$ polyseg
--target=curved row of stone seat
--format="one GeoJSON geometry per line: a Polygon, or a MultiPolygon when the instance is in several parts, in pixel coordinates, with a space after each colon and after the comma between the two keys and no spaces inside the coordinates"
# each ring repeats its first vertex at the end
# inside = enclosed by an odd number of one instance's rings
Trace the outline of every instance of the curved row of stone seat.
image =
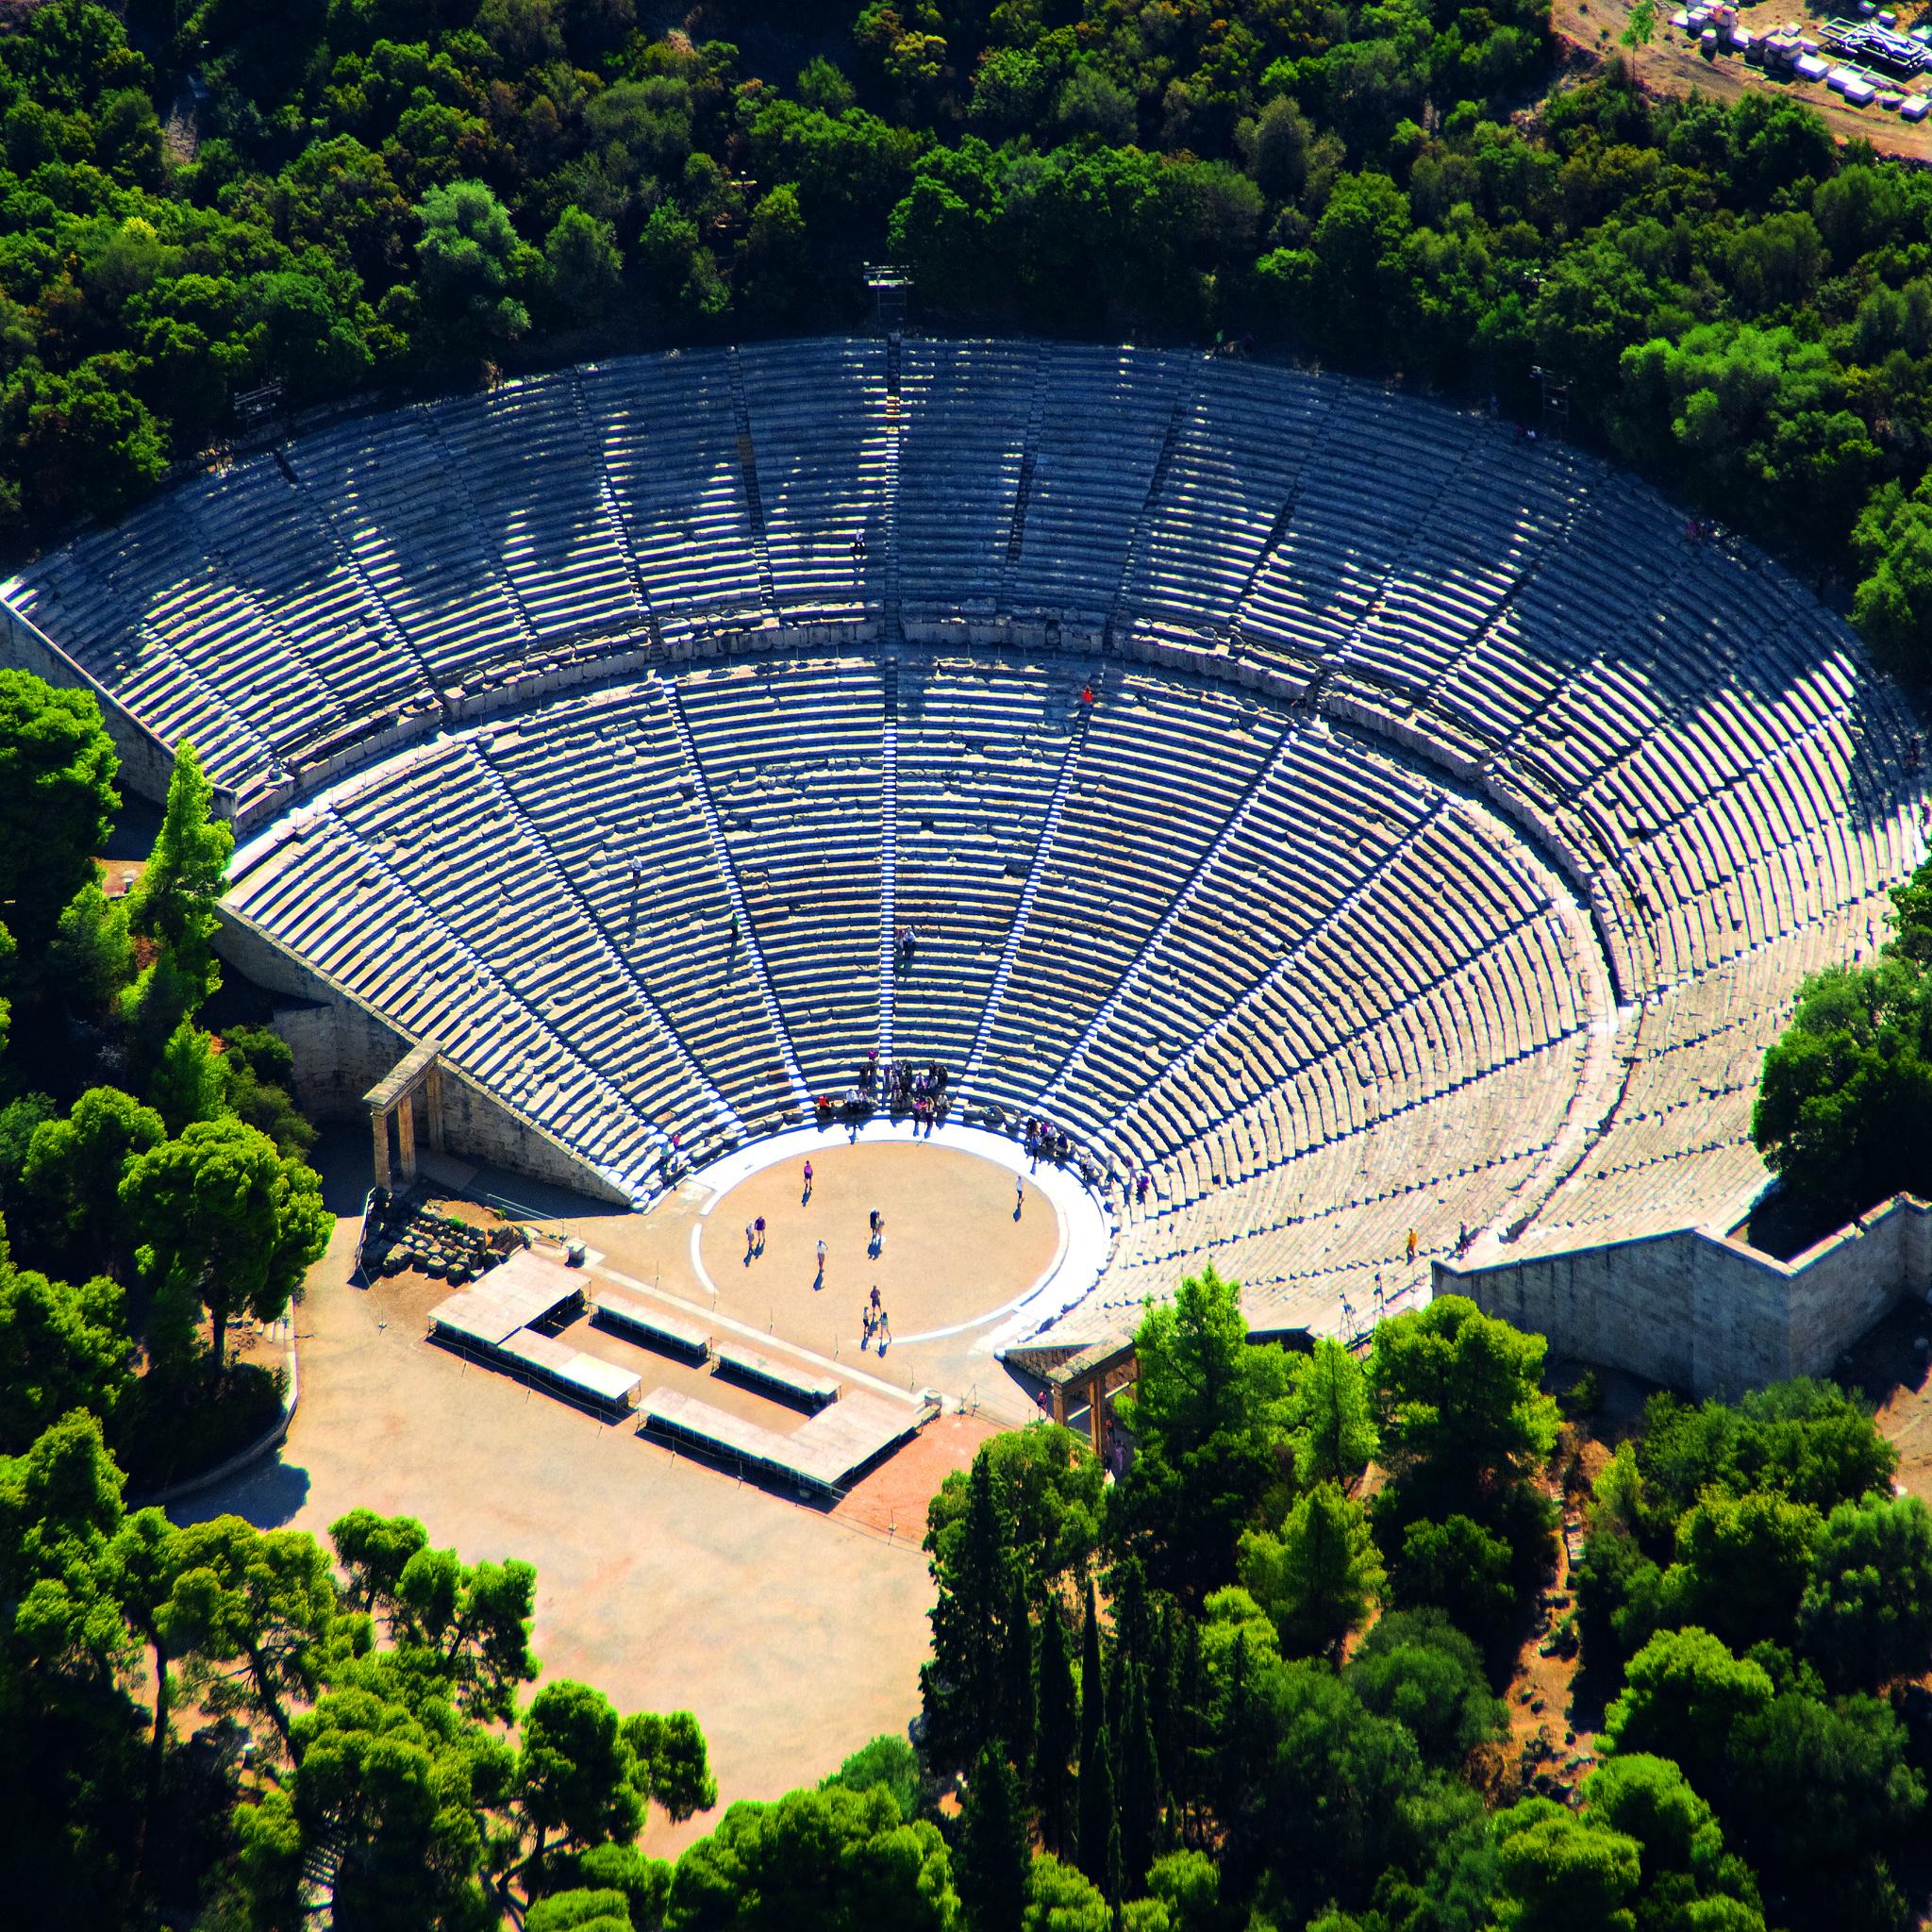
{"type": "Polygon", "coordinates": [[[897,680],[897,796],[895,919],[916,936],[913,959],[900,964],[894,983],[894,1040],[912,1058],[933,1057],[960,1071],[968,1062],[1023,898],[1062,768],[1080,732],[1082,708],[1066,670],[1013,653],[985,658],[957,654],[901,658],[897,680]]]}
{"type": "MultiPolygon", "coordinates": [[[[240,856],[228,907],[412,1038],[435,1038],[461,1071],[506,1100],[627,1192],[643,1195],[669,1141],[605,1073],[561,1038],[524,975],[507,976],[503,958],[489,958],[425,899],[397,863],[397,849],[381,850],[332,811],[307,814],[281,839],[240,856]]],[[[408,767],[385,774],[384,794],[407,791],[417,776],[433,791],[440,773],[408,767]]]]}
{"type": "MultiPolygon", "coordinates": [[[[785,1064],[830,1087],[877,1041],[974,1066],[975,1091],[1022,1111],[1043,1106],[1131,1162],[1169,1159],[1260,1186],[1291,1150],[1360,1131],[1331,1039],[1351,1024],[1370,1028],[1353,1080],[1419,1106],[1418,1069],[1450,1067],[1451,1091],[1573,1039],[1578,1012],[1564,923],[1488,875],[1485,837],[1450,852],[1418,765],[1441,764],[1530,830],[1588,899],[1624,997],[1648,1007],[1637,1074],[1589,1173],[1641,1174],[1677,1136],[1704,1204],[1740,1141],[1741,1091],[1720,1081],[1694,1133],[1658,1018],[1681,1000],[1781,1001],[1806,960],[1917,857],[1909,719],[1837,623],[1762,559],[1695,531],[1654,495],[1572,451],[1358,384],[1192,356],[1074,344],[788,343],[629,359],[335,426],[197,483],[38,566],[10,598],[167,734],[190,734],[244,807],[405,736],[475,715],[476,692],[511,683],[516,709],[420,765],[511,816],[506,883],[560,904],[588,1011],[557,1005],[522,911],[475,925],[495,883],[455,808],[425,800],[415,823],[451,845],[448,894],[422,876],[403,902],[547,1034],[530,1064],[611,1058],[611,1086],[649,1126],[729,1132],[796,1105],[785,1064]],[[1448,922],[1374,943],[1467,874],[1499,941],[1480,964],[1448,922]],[[607,675],[634,661],[671,674],[610,695],[534,698],[560,665],[607,675]],[[866,656],[891,611],[963,669],[866,656]],[[889,882],[920,958],[887,991],[879,945],[889,882]],[[680,666],[659,646],[739,647],[776,646],[770,662],[680,666]],[[1082,652],[1049,656],[1017,641],[1058,624],[1082,652]],[[1185,658],[1202,678],[1120,658],[1122,650],[1185,658]],[[852,649],[804,658],[800,633],[852,649]],[[1327,1033],[1293,1030],[1333,1000],[1327,1033]],[[1353,724],[1324,748],[1318,714],[1353,724]],[[989,676],[987,639],[1016,643],[989,676]]],[[[1554,1222],[1619,1183],[1574,1179],[1541,1211],[1554,1222]]],[[[347,839],[365,806],[352,784],[322,839],[347,839]]]]}
{"type": "Polygon", "coordinates": [[[1251,1321],[1266,1325],[1272,1310],[1322,1285],[1368,1314],[1378,1274],[1386,1295],[1417,1277],[1407,1258],[1407,1234],[1417,1232],[1419,1269],[1430,1255],[1452,1252],[1460,1234],[1505,1216],[1547,1153],[1572,1069],[1568,1048],[1554,1044],[1529,1062],[1498,1069],[1477,1081],[1349,1135],[1311,1146],[1266,1173],[1239,1181],[1215,1169],[1199,1198],[1184,1208],[1138,1220],[1128,1226],[1097,1299],[1118,1318],[1149,1298],[1167,1299],[1179,1276],[1209,1262],[1245,1285],[1243,1304],[1251,1321]]]}
{"type": "MultiPolygon", "coordinates": [[[[1573,454],[1475,418],[1345,382],[1192,356],[1074,345],[908,342],[898,394],[889,395],[887,345],[834,341],[636,358],[335,425],[196,485],[27,574],[15,597],[166,731],[196,734],[219,780],[247,793],[325,749],[562,654],[784,623],[868,626],[881,611],[886,529],[896,531],[903,608],[927,625],[975,612],[1205,642],[1411,708],[1428,733],[1549,806],[1557,828],[1654,913],[1598,912],[1630,932],[1619,967],[1641,983],[1672,977],[1818,908],[1767,873],[1719,917],[1701,853],[1685,864],[1658,829],[1688,820],[1699,845],[1740,826],[1770,848],[1832,834],[1845,760],[1830,740],[1831,675],[1849,666],[1842,636],[1777,577],[1697,539],[1657,498],[1573,454]],[[1700,769],[1691,743],[1701,710],[1732,700],[1737,680],[1768,684],[1795,723],[1784,775],[1700,769]],[[1633,838],[1617,822],[1626,787],[1653,830],[1633,838]],[[1792,795],[1822,760],[1817,799],[1792,795]]],[[[1882,795],[1898,777],[1880,761],[1860,772],[1882,795]]]]}

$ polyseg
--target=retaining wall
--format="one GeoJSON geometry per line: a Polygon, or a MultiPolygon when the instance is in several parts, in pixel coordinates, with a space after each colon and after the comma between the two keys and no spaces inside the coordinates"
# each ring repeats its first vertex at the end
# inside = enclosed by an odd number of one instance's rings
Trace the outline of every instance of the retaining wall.
{"type": "Polygon", "coordinates": [[[1435,1292],[1467,1293],[1486,1311],[1547,1336],[1557,1353],[1622,1369],[1697,1395],[1729,1396],[1770,1381],[1828,1372],[1840,1354],[1902,1299],[1932,1293],[1932,1205],[1899,1194],[1786,1262],[1760,1252],[1713,1227],[1689,1229],[1528,1259],[1464,1267],[1438,1260],[1431,1271],[1435,1292]]]}
{"type": "MultiPolygon", "coordinates": [[[[401,1034],[333,981],[274,944],[253,923],[223,907],[216,945],[219,954],[255,982],[284,997],[272,1013],[271,1026],[291,1047],[296,1099],[315,1119],[367,1122],[364,1095],[418,1042],[401,1034]]],[[[442,1074],[442,1113],[445,1144],[467,1158],[523,1174],[582,1195],[628,1207],[631,1198],[607,1176],[503,1101],[488,1093],[445,1061],[442,1074]]]]}

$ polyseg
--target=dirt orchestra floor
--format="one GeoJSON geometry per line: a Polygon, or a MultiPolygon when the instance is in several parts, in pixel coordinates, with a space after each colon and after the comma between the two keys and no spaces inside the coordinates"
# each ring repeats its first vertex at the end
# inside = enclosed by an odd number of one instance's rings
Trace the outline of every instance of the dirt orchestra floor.
{"type": "MultiPolygon", "coordinates": [[[[534,1645],[545,1678],[578,1677],[602,1687],[623,1709],[692,1708],[707,1733],[723,1804],[817,1780],[874,1734],[902,1731],[917,1708],[917,1670],[928,1652],[931,1585],[920,1548],[927,1499],[993,1430],[1034,1414],[1032,1400],[984,1347],[1001,1313],[1052,1265],[1061,1236],[1054,1208],[1031,1184],[1016,1223],[1012,1173],[957,1148],[867,1142],[815,1151],[813,1199],[803,1202],[797,1162],[740,1181],[718,1199],[692,1185],[641,1217],[491,1175],[473,1177],[471,1191],[516,1188],[541,1225],[581,1235],[599,1276],[631,1282],[711,1317],[717,1334],[802,1360],[824,1355],[851,1382],[944,1389],[946,1411],[830,1509],[807,1506],[639,1438],[630,1423],[606,1424],[425,1341],[426,1312],[449,1289],[410,1274],[363,1288],[348,1282],[367,1159],[366,1135],[325,1136],[317,1153],[338,1229],[296,1314],[302,1399],[287,1442],[275,1458],[174,1508],[182,1522],[234,1510],[263,1525],[291,1524],[316,1532],[357,1505],[414,1516],[468,1559],[521,1556],[540,1573],[534,1645]],[[884,1357],[858,1354],[859,1308],[876,1278],[898,1337],[884,1357]],[[762,1211],[768,1222],[765,1253],[744,1266],[743,1223],[762,1211]],[[885,1253],[869,1257],[866,1214],[875,1205],[887,1214],[885,1253]],[[828,1244],[827,1286],[812,1289],[820,1235],[828,1244]]],[[[784,1410],[606,1335],[584,1322],[570,1337],[638,1370],[646,1388],[671,1385],[784,1427],[784,1410]]],[[[667,1854],[706,1830],[712,1814],[675,1830],[655,1820],[645,1846],[667,1854]]]]}
{"type": "Polygon", "coordinates": [[[1004,1307],[1040,1277],[1055,1257],[1058,1218],[1043,1195],[1031,1190],[1017,1214],[1013,1174],[973,1155],[940,1146],[893,1142],[826,1148],[813,1158],[814,1180],[808,1200],[803,1193],[801,1162],[749,1176],[726,1192],[702,1221],[701,1261],[722,1308],[746,1319],[772,1320],[788,1334],[823,1353],[852,1352],[862,1341],[861,1311],[876,1285],[901,1353],[940,1330],[966,1333],[975,1320],[1004,1307]],[[744,1227],[760,1213],[768,1221],[764,1249],[747,1261],[744,1227]],[[885,1216],[884,1241],[872,1240],[868,1216],[876,1208],[885,1216]],[[823,1239],[827,1250],[822,1282],[817,1274],[816,1245],[823,1239]]]}

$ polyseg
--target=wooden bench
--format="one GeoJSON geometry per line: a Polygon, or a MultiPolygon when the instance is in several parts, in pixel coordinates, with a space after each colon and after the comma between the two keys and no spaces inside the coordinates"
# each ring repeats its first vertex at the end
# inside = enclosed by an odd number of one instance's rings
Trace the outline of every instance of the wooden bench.
{"type": "Polygon", "coordinates": [[[595,1293],[592,1320],[597,1325],[655,1349],[703,1361],[710,1353],[711,1338],[699,1324],[676,1316],[661,1306],[618,1291],[604,1289],[595,1293]]]}
{"type": "Polygon", "coordinates": [[[721,1342],[715,1350],[719,1371],[764,1394],[814,1412],[839,1397],[841,1385],[838,1379],[771,1358],[738,1344],[721,1342]]]}

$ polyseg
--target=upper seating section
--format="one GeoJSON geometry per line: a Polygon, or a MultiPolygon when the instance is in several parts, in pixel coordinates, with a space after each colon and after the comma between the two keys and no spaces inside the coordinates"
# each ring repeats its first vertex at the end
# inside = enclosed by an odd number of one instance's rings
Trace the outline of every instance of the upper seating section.
{"type": "Polygon", "coordinates": [[[882,341],[820,341],[766,344],[737,351],[747,467],[754,471],[771,580],[781,622],[794,625],[876,619],[886,558],[881,538],[889,516],[886,346],[882,341]]]}
{"type": "Polygon", "coordinates": [[[990,620],[1000,610],[999,593],[1028,440],[1029,417],[1052,353],[1037,342],[908,341],[901,362],[900,418],[902,424],[896,527],[902,614],[908,624],[950,622],[962,614],[990,620]]]}
{"type": "Polygon", "coordinates": [[[1780,846],[1833,839],[1840,898],[1877,854],[1838,852],[1847,786],[1875,825],[1900,778],[1878,740],[1831,724],[1869,680],[1844,632],[1778,573],[1700,535],[1651,492],[1568,448],[1492,421],[1348,381],[1214,357],[1087,344],[826,339],[631,358],[505,383],[492,391],[341,420],[180,487],[115,528],[92,532],[4,587],[12,603],[167,740],[188,735],[249,814],[322,782],[484,689],[573,661],[788,628],[868,641],[891,615],[930,643],[958,625],[1071,627],[1078,642],[1186,644],[1234,669],[1320,681],[1323,699],[1394,719],[1464,769],[1478,768],[1608,882],[1594,904],[1626,990],[1701,966],[1805,913],[1807,896],[1725,851],[1721,819],[1780,846]],[[1692,752],[1740,718],[1808,741],[1777,774],[1740,774],[1692,752]],[[1685,874],[1656,844],[1693,815],[1711,862],[1685,874]],[[1680,907],[1715,890],[1705,873],[1722,874],[1733,941],[1680,907]]]}

